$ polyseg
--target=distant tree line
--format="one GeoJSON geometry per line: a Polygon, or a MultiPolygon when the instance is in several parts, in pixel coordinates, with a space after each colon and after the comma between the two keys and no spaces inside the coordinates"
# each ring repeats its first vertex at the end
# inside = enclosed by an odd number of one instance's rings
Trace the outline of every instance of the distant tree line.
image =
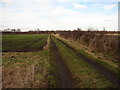
{"type": "Polygon", "coordinates": [[[97,28],[96,30],[92,28],[88,28],[88,30],[87,31],[83,30],[80,28],[79,28],[72,30],[49,30],[51,31],[47,30],[39,30],[41,29],[31,30],[26,31],[24,32],[20,30],[22,29],[14,29],[6,28],[8,29],[4,29],[3,32],[1,29],[3,35],[4,34],[62,34],[60,33],[64,34],[65,32],[65,36],[68,32],[68,34],[72,33],[76,33],[77,37],[78,36],[84,33],[85,32],[87,34],[98,34],[102,35],[107,34],[120,34],[120,31],[106,31],[106,30],[104,27],[102,31],[99,31],[97,28]]]}

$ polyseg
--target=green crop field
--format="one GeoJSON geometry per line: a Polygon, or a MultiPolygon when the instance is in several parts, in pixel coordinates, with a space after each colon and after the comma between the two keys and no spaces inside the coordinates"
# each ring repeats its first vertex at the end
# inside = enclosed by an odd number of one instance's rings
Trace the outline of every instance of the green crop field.
{"type": "Polygon", "coordinates": [[[36,51],[41,49],[46,43],[47,37],[49,36],[45,35],[3,35],[2,38],[3,39],[2,42],[3,40],[2,44],[3,48],[2,46],[2,51],[25,51],[23,52],[32,51],[36,51]]]}
{"type": "Polygon", "coordinates": [[[108,63],[103,60],[97,59],[96,57],[89,53],[84,49],[80,47],[74,43],[72,43],[68,40],[63,38],[56,35],[49,35],[45,34],[35,35],[29,35],[25,34],[27,35],[2,35],[2,43],[3,47],[2,48],[2,52],[3,80],[3,87],[6,88],[116,88],[118,83],[117,82],[117,77],[119,74],[118,67],[116,67],[118,63],[108,63]]]}

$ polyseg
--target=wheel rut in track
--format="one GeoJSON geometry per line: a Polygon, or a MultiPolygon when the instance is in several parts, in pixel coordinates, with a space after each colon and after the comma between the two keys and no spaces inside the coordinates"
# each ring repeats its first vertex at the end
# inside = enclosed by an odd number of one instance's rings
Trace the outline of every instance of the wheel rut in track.
{"type": "Polygon", "coordinates": [[[70,46],[66,43],[59,39],[55,37],[53,38],[55,38],[61,42],[63,44],[70,49],[78,56],[83,60],[85,61],[95,69],[100,73],[104,75],[107,79],[111,81],[111,83],[117,87],[120,87],[119,84],[120,77],[111,71],[107,69],[107,68],[100,64],[94,61],[82,54],[72,47],[70,46]]]}
{"type": "Polygon", "coordinates": [[[56,76],[57,80],[57,88],[74,88],[74,81],[68,68],[62,59],[59,52],[57,47],[54,41],[50,38],[50,44],[53,46],[49,49],[53,52],[54,56],[54,58],[56,65],[56,67],[57,71],[58,71],[56,76]]]}

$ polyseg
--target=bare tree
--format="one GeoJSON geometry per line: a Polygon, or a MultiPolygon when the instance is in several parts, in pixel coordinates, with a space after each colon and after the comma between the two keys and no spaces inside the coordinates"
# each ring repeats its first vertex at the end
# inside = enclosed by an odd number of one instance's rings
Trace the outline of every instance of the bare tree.
{"type": "Polygon", "coordinates": [[[106,29],[107,28],[103,27],[103,31],[106,31],[106,29]]]}
{"type": "Polygon", "coordinates": [[[16,32],[16,29],[11,29],[11,32],[16,32]]]}
{"type": "Polygon", "coordinates": [[[77,31],[81,31],[81,28],[77,28],[77,31]]]}
{"type": "Polygon", "coordinates": [[[21,32],[21,29],[18,29],[15,31],[20,32],[21,32]]]}

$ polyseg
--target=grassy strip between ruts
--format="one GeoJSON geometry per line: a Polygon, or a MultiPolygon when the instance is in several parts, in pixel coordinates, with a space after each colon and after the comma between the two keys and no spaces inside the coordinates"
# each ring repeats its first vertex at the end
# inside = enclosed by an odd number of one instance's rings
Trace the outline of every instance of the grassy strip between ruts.
{"type": "Polygon", "coordinates": [[[59,50],[63,59],[70,70],[74,79],[75,79],[76,83],[76,87],[81,88],[103,88],[114,87],[109,80],[105,79],[105,77],[104,76],[100,74],[94,69],[89,65],[78,57],[75,53],[63,44],[56,39],[54,37],[53,39],[58,47],[59,50]]]}
{"type": "MultiPolygon", "coordinates": [[[[107,62],[106,62],[102,60],[94,57],[93,55],[87,53],[84,48],[80,48],[80,47],[70,42],[69,42],[69,40],[66,40],[62,38],[59,38],[61,40],[67,44],[71,46],[77,50],[77,52],[79,52],[86,56],[86,57],[90,58],[91,60],[93,60],[99,63],[108,69],[114,72],[115,74],[117,74],[118,76],[120,76],[120,68],[118,68],[119,66],[117,67],[114,66],[114,65],[112,65],[107,62]]],[[[57,37],[58,38],[58,37],[57,37]]]]}
{"type": "Polygon", "coordinates": [[[50,73],[52,70],[51,66],[49,62],[49,50],[42,50],[44,51],[30,52],[3,52],[3,87],[8,88],[42,88],[55,87],[55,82],[54,84],[55,80],[53,78],[55,77],[51,74],[50,73]]]}
{"type": "Polygon", "coordinates": [[[50,35],[50,42],[49,47],[50,53],[49,55],[50,59],[49,57],[50,61],[51,67],[52,72],[51,70],[52,75],[54,75],[54,78],[51,78],[55,80],[54,84],[56,89],[57,86],[58,84],[57,78],[57,75],[58,71],[56,67],[57,67],[57,65],[54,59],[56,57],[52,49],[53,47],[52,43],[51,42],[52,42],[51,37],[50,35]]]}

